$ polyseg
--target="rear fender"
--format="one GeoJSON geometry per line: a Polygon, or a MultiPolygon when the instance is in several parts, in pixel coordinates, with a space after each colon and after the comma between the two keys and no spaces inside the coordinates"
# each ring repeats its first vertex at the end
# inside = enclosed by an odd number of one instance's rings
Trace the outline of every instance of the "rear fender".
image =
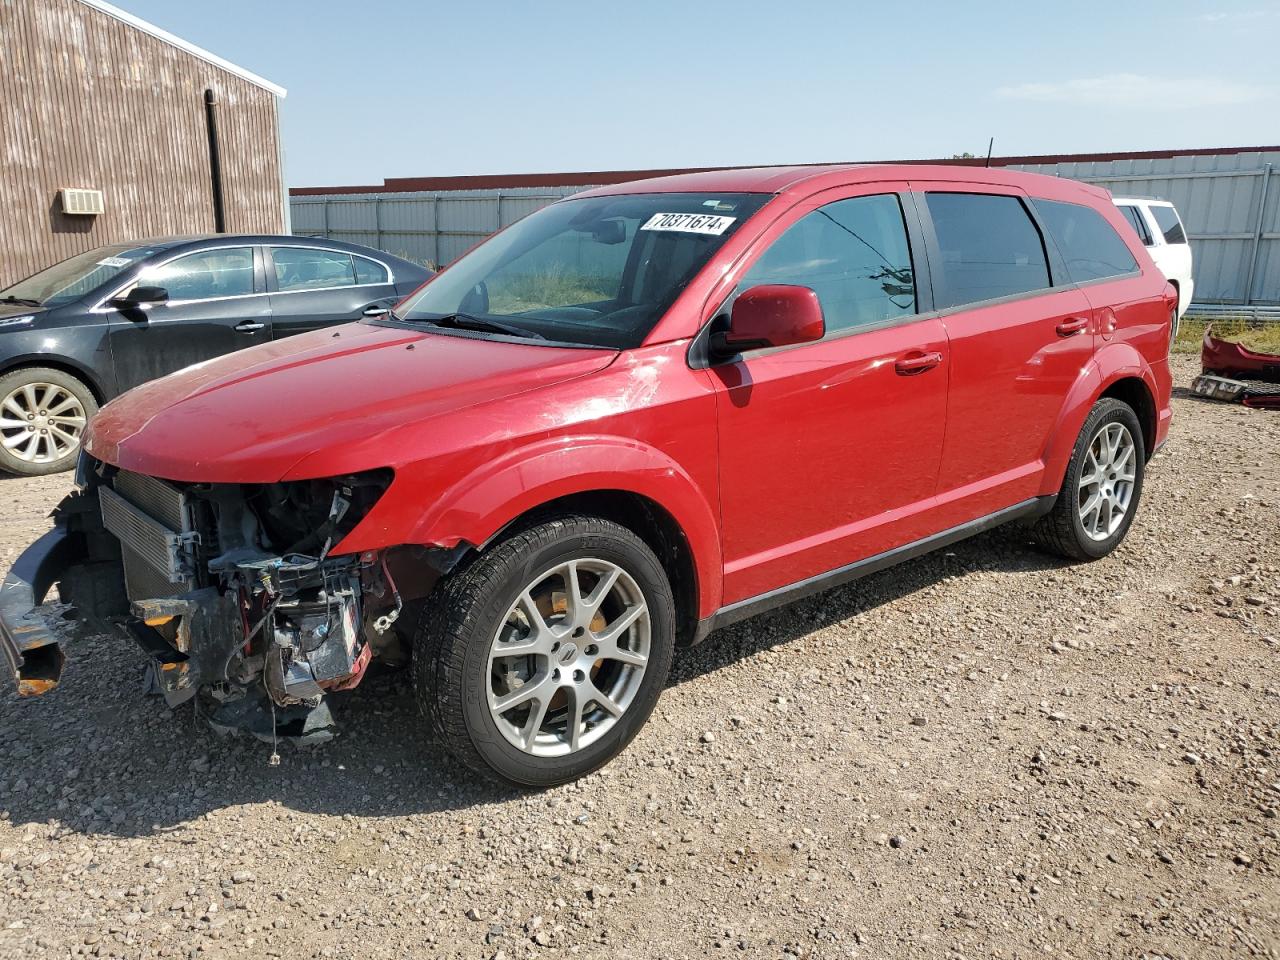
{"type": "Polygon", "coordinates": [[[1060,490],[1076,441],[1090,411],[1099,398],[1115,383],[1126,378],[1138,378],[1143,382],[1152,400],[1152,410],[1157,409],[1154,399],[1157,395],[1156,381],[1150,366],[1142,355],[1128,343],[1114,342],[1103,346],[1095,355],[1092,362],[1083,369],[1067,395],[1043,457],[1045,466],[1040,495],[1056,494],[1060,490]]]}
{"type": "Polygon", "coordinates": [[[657,449],[632,439],[598,436],[560,437],[516,451],[482,467],[451,487],[422,517],[406,542],[452,547],[462,542],[483,547],[517,518],[553,500],[577,494],[620,490],[650,499],[670,513],[687,540],[696,570],[699,617],[709,616],[721,604],[722,562],[716,513],[695,480],[679,464],[657,449]]]}

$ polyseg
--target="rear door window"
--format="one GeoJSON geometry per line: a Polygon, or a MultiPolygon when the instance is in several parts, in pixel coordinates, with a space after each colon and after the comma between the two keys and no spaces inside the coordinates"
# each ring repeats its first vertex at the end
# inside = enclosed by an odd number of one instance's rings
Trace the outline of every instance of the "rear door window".
{"type": "Polygon", "coordinates": [[[1006,195],[931,192],[926,194],[926,203],[934,228],[941,258],[939,269],[942,289],[934,291],[937,307],[943,308],[1001,298],[1048,288],[1050,281],[1044,245],[1038,229],[1020,200],[1006,195]]]}
{"type": "Polygon", "coordinates": [[[1150,209],[1167,244],[1186,244],[1187,240],[1183,226],[1175,209],[1171,206],[1159,205],[1152,205],[1150,209]]]}
{"type": "Polygon", "coordinates": [[[1144,246],[1150,247],[1152,243],[1152,237],[1145,218],[1142,213],[1136,206],[1128,205],[1121,205],[1117,208],[1122,212],[1134,229],[1144,246]]]}
{"type": "Polygon", "coordinates": [[[356,280],[351,254],[310,248],[276,247],[270,249],[278,288],[280,292],[323,289],[355,285],[356,280]]]}
{"type": "Polygon", "coordinates": [[[818,293],[828,332],[855,329],[917,313],[911,254],[902,211],[897,195],[887,194],[852,198],[831,203],[804,216],[773,242],[739,283],[739,291],[761,284],[790,284],[808,287],[818,293]]]}
{"type": "Polygon", "coordinates": [[[1071,280],[1081,282],[1123,275],[1136,271],[1139,267],[1130,250],[1116,231],[1098,211],[1084,205],[1039,199],[1032,199],[1033,206],[1056,243],[1064,259],[1071,280]]]}

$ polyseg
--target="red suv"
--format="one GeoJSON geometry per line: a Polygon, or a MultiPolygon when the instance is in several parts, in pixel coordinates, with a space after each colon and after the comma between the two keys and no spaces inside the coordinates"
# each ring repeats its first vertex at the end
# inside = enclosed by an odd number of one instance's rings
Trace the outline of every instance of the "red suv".
{"type": "Polygon", "coordinates": [[[153,683],[172,705],[190,698],[217,728],[306,741],[332,734],[327,694],[358,685],[372,659],[412,663],[418,699],[436,734],[474,770],[528,786],[563,783],[600,767],[626,746],[655,707],[677,645],[699,642],[714,628],[899,562],[1011,520],[1027,521],[1045,547],[1079,561],[1112,552],[1135,519],[1147,460],[1167,435],[1171,411],[1167,354],[1177,297],[1102,190],[1067,180],[985,169],[904,165],[740,170],[672,177],[599,189],[550,205],[486,241],[397,305],[389,315],[216,359],[145,385],[108,404],[90,425],[75,492],[59,507],[56,528],[23,555],[0,592],[0,633],[23,694],[54,686],[63,665],[53,607],[35,608],[54,581],[80,619],[133,638],[147,654],[153,683]]]}

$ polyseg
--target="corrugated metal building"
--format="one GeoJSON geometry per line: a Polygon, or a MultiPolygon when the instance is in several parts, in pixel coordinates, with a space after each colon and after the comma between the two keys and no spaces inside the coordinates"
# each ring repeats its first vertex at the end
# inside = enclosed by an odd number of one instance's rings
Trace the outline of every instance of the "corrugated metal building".
{"type": "MultiPolygon", "coordinates": [[[[1193,243],[1197,299],[1199,303],[1280,304],[1280,185],[1271,173],[1280,163],[1280,146],[994,158],[991,164],[1094,182],[1119,195],[1158,197],[1175,202],[1193,243]]],[[[361,243],[434,264],[446,264],[487,235],[546,204],[592,186],[692,171],[670,169],[497,176],[390,179],[373,186],[296,188],[291,190],[292,226],[298,235],[327,236],[361,243]]],[[[983,164],[983,160],[921,162],[983,164]]]]}
{"type": "Polygon", "coordinates": [[[100,0],[0,0],[0,287],[84,250],[115,241],[218,231],[287,232],[288,210],[284,192],[278,124],[278,102],[285,90],[100,0]],[[215,209],[216,166],[221,166],[221,225],[215,209]],[[73,213],[67,208],[95,209],[102,212],[73,213]],[[66,195],[66,187],[94,192],[66,195]],[[218,149],[211,151],[211,130],[218,149]]]}

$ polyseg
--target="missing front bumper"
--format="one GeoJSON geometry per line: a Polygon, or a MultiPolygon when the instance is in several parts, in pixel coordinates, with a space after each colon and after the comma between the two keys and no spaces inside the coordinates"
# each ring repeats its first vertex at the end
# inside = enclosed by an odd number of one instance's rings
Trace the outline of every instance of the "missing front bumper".
{"type": "Polygon", "coordinates": [[[20,696],[29,697],[46,693],[59,683],[65,658],[60,645],[66,637],[68,623],[57,608],[42,606],[54,583],[58,582],[76,557],[74,537],[60,524],[29,546],[19,557],[0,585],[0,648],[20,696]]]}

